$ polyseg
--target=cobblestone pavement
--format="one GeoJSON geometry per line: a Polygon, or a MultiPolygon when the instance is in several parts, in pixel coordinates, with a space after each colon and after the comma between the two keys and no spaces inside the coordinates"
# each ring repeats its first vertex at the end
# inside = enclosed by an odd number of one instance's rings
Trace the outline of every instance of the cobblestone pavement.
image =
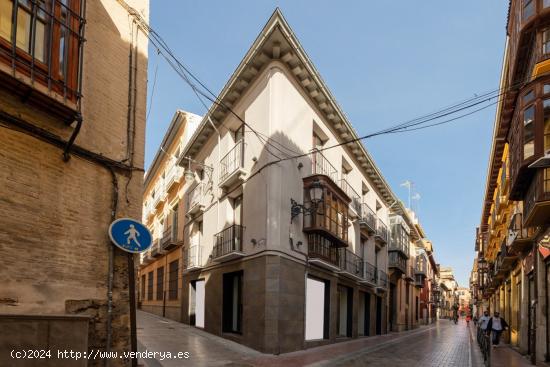
{"type": "Polygon", "coordinates": [[[330,366],[363,366],[367,365],[380,366],[428,366],[477,367],[482,365],[479,351],[464,322],[455,325],[447,320],[441,320],[436,324],[405,332],[358,339],[276,356],[263,354],[246,347],[187,325],[138,311],[138,339],[139,351],[160,352],[189,352],[190,357],[186,359],[163,359],[158,355],[154,358],[140,360],[141,365],[149,367],[172,366],[282,366],[286,367],[303,366],[317,367],[330,366]]]}

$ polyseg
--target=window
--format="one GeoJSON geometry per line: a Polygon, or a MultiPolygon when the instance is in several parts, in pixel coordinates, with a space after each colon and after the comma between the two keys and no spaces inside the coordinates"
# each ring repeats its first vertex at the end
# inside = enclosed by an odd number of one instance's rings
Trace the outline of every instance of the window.
{"type": "MultiPolygon", "coordinates": [[[[542,36],[542,51],[543,55],[545,55],[550,54],[550,29],[547,29],[543,31],[542,36]]],[[[545,86],[545,94],[546,92],[546,84],[545,86]]]]}
{"type": "Polygon", "coordinates": [[[534,15],[535,9],[535,4],[536,4],[535,0],[523,0],[523,5],[522,20],[524,21],[528,19],[532,16],[534,15]]]}
{"type": "Polygon", "coordinates": [[[534,90],[531,90],[524,95],[522,99],[522,102],[524,106],[531,102],[534,98],[534,90]]]}
{"type": "Polygon", "coordinates": [[[34,79],[47,85],[59,93],[64,93],[71,100],[76,99],[77,78],[79,49],[81,45],[80,36],[81,26],[84,20],[80,18],[80,0],[0,0],[0,59],[9,57],[8,62],[13,63],[15,69],[30,76],[34,79]],[[12,57],[11,50],[14,43],[16,47],[16,53],[12,57]],[[12,22],[13,18],[17,22],[14,29],[12,22]]]}
{"type": "Polygon", "coordinates": [[[340,285],[338,285],[338,303],[337,305],[338,311],[337,327],[338,333],[336,334],[340,337],[352,337],[352,322],[353,300],[353,289],[351,288],[340,285]]]}
{"type": "Polygon", "coordinates": [[[179,262],[180,261],[176,260],[169,263],[169,280],[168,299],[171,300],[177,300],[178,298],[178,274],[179,262]]]}
{"type": "Polygon", "coordinates": [[[243,292],[242,288],[243,278],[243,272],[239,272],[235,273],[223,274],[223,303],[222,326],[223,332],[235,333],[242,334],[243,302],[243,292]]]}
{"type": "Polygon", "coordinates": [[[149,300],[153,300],[153,278],[154,274],[151,270],[148,274],[148,294],[147,299],[149,300]]]}
{"type": "Polygon", "coordinates": [[[550,193],[550,168],[545,168],[544,171],[544,178],[543,187],[543,191],[545,194],[550,193]]]}
{"type": "Polygon", "coordinates": [[[547,99],[543,101],[543,118],[544,140],[543,144],[544,152],[546,153],[550,151],[550,99],[547,99]]]}
{"type": "Polygon", "coordinates": [[[535,137],[534,125],[535,105],[529,107],[523,111],[523,159],[527,159],[534,155],[534,151],[535,143],[534,139],[535,137]]]}
{"type": "Polygon", "coordinates": [[[543,8],[545,8],[550,7],[550,0],[543,0],[543,8]]]}
{"type": "Polygon", "coordinates": [[[157,286],[156,299],[159,300],[163,300],[164,292],[164,267],[159,267],[157,270],[157,286]]]}

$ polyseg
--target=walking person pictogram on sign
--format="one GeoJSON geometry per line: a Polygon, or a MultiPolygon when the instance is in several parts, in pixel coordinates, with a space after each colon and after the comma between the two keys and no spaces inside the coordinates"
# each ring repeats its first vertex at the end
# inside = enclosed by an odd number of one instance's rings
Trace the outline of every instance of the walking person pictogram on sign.
{"type": "Polygon", "coordinates": [[[130,245],[131,241],[133,240],[137,245],[141,247],[141,245],[137,238],[138,237],[140,236],[140,233],[136,230],[134,225],[132,224],[130,224],[129,229],[123,234],[128,235],[127,240],[127,245],[130,245]]]}

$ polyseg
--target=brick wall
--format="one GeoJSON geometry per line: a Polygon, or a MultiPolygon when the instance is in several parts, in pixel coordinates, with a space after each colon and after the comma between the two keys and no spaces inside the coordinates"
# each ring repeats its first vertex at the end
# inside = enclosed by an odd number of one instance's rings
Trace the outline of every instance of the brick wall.
{"type": "MultiPolygon", "coordinates": [[[[113,192],[112,175],[106,167],[74,155],[67,163],[63,162],[60,149],[25,133],[9,128],[0,120],[0,239],[0,280],[0,314],[24,315],[41,314],[51,315],[72,314],[92,316],[89,328],[89,349],[105,348],[106,341],[108,257],[111,244],[107,232],[111,219],[113,192]]],[[[87,1],[87,19],[83,82],[83,127],[76,141],[77,145],[119,162],[127,157],[128,80],[131,19],[123,8],[114,0],[87,1]]],[[[141,33],[133,42],[137,64],[137,94],[135,126],[134,166],[139,169],[130,173],[123,170],[116,170],[119,190],[116,216],[141,218],[143,167],[146,95],[147,41],[141,33]]],[[[112,351],[129,350],[129,304],[127,255],[115,247],[114,269],[112,351]]],[[[57,120],[44,110],[30,106],[0,87],[0,110],[46,130],[66,140],[74,129],[57,120]]],[[[127,2],[147,17],[149,0],[133,0],[127,2]]],[[[127,365],[130,361],[112,360],[111,366],[127,365]]],[[[0,366],[5,364],[7,356],[0,356],[0,366]]],[[[88,365],[101,365],[102,360],[88,365]]]]}

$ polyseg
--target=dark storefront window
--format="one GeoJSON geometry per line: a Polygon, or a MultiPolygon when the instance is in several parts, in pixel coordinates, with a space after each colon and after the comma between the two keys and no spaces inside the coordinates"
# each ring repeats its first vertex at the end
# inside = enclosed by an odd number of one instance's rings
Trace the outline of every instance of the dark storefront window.
{"type": "Polygon", "coordinates": [[[153,278],[154,276],[154,272],[152,271],[148,273],[148,289],[147,293],[148,293],[147,299],[149,300],[153,300],[153,286],[154,282],[153,278]]]}
{"type": "Polygon", "coordinates": [[[163,300],[164,290],[164,267],[159,267],[157,270],[157,286],[156,299],[159,300],[163,300]]]}
{"type": "Polygon", "coordinates": [[[145,299],[146,285],[146,276],[144,273],[141,277],[141,289],[140,300],[144,300],[145,299]]]}
{"type": "Polygon", "coordinates": [[[174,260],[176,261],[172,261],[169,265],[169,285],[168,296],[169,300],[174,300],[178,299],[178,276],[179,260],[174,260]]]}
{"type": "Polygon", "coordinates": [[[243,302],[243,292],[242,288],[243,276],[243,272],[236,272],[236,273],[223,274],[223,305],[222,326],[223,332],[242,334],[243,302]]]}

